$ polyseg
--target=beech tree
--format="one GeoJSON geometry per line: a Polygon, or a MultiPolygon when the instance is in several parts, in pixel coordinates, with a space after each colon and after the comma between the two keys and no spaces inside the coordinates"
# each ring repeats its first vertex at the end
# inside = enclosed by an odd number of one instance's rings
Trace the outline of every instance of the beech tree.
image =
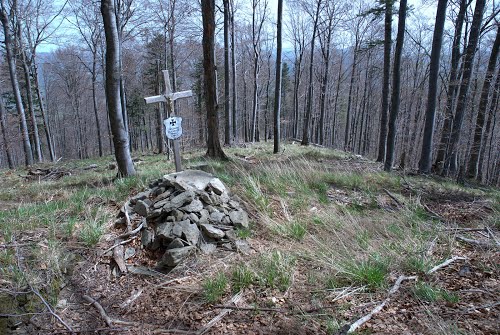
{"type": "Polygon", "coordinates": [[[207,114],[207,125],[208,129],[207,136],[207,156],[212,158],[227,159],[227,157],[222,149],[220,142],[219,135],[218,107],[216,101],[216,93],[215,58],[214,50],[215,48],[215,0],[201,0],[201,5],[203,24],[203,58],[204,80],[205,94],[207,114]]]}
{"type": "Polygon", "coordinates": [[[277,42],[276,65],[276,78],[275,83],[274,106],[274,142],[273,153],[279,153],[281,131],[280,126],[281,95],[282,87],[282,20],[283,4],[283,0],[278,0],[277,21],[277,42]]]}
{"type": "Polygon", "coordinates": [[[428,94],[428,99],[425,120],[425,124],[422,149],[419,167],[419,173],[429,173],[431,169],[432,159],[432,150],[434,130],[435,116],[438,82],[441,49],[442,43],[442,38],[446,16],[446,9],[448,0],[439,0],[436,16],[434,33],[432,45],[428,94]]]}
{"type": "Polygon", "coordinates": [[[135,170],[130,153],[129,143],[129,139],[125,122],[122,112],[122,102],[120,86],[121,79],[120,48],[120,43],[113,0],[101,0],[101,13],[103,18],[106,44],[106,68],[105,89],[108,106],[108,110],[117,164],[119,172],[119,176],[124,177],[135,175],[135,170]]]}

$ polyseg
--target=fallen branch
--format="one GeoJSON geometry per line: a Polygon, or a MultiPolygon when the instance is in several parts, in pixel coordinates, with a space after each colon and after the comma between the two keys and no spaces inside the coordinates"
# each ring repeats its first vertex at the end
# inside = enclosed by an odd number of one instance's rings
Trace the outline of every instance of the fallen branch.
{"type": "MultiPolygon", "coordinates": [[[[204,326],[197,331],[195,335],[200,335],[204,334],[211,328],[226,315],[232,311],[232,310],[228,308],[224,308],[220,313],[204,326]]],[[[243,294],[242,290],[240,292],[233,296],[230,302],[236,305],[241,299],[243,295],[243,294]]]]}
{"type": "Polygon", "coordinates": [[[488,233],[489,235],[493,240],[498,247],[500,245],[500,241],[498,240],[493,232],[489,227],[485,227],[485,229],[488,233]]]}
{"type": "MultiPolygon", "coordinates": [[[[135,235],[140,232],[144,225],[144,221],[142,221],[137,228],[131,231],[129,231],[123,234],[118,236],[118,239],[124,239],[129,237],[135,235]]],[[[128,214],[127,215],[128,217],[128,214]]],[[[128,224],[127,225],[128,227],[128,224]]]]}
{"type": "Polygon", "coordinates": [[[442,268],[447,266],[453,262],[457,260],[464,260],[467,258],[456,256],[453,257],[434,267],[427,272],[427,274],[431,274],[442,268]]]}
{"type": "Polygon", "coordinates": [[[121,245],[123,245],[132,241],[136,238],[134,237],[127,240],[123,241],[120,242],[115,244],[101,253],[101,256],[105,255],[108,252],[112,250],[121,245]]]}
{"type": "Polygon", "coordinates": [[[473,245],[485,248],[489,248],[491,249],[498,248],[500,247],[499,245],[490,243],[483,241],[471,239],[461,236],[456,236],[455,239],[473,245]]]}
{"type": "Polygon", "coordinates": [[[396,281],[394,285],[389,292],[387,297],[382,303],[377,306],[368,314],[364,316],[355,322],[348,328],[347,333],[352,333],[361,326],[372,318],[375,314],[379,312],[384,308],[386,304],[390,302],[392,296],[398,291],[400,287],[402,282],[406,280],[414,280],[418,277],[414,276],[409,277],[401,275],[396,281]]]}
{"type": "Polygon", "coordinates": [[[83,299],[88,302],[97,309],[102,318],[103,318],[108,326],[109,327],[113,327],[113,323],[117,324],[128,325],[137,325],[137,323],[135,322],[124,321],[116,319],[113,319],[109,317],[104,309],[101,304],[91,297],[87,295],[82,295],[83,299]]]}
{"type": "Polygon", "coordinates": [[[399,200],[390,192],[386,189],[384,188],[383,190],[391,199],[395,201],[398,206],[399,207],[403,207],[403,206],[399,200]]]}
{"type": "Polygon", "coordinates": [[[89,296],[85,295],[82,295],[83,299],[88,302],[96,308],[101,316],[105,321],[108,326],[109,327],[113,327],[113,321],[107,314],[101,304],[100,304],[94,299],[89,296]]]}
{"type": "Polygon", "coordinates": [[[134,301],[141,295],[144,289],[140,288],[138,291],[133,294],[121,304],[119,306],[120,308],[124,308],[131,304],[134,301]]]}

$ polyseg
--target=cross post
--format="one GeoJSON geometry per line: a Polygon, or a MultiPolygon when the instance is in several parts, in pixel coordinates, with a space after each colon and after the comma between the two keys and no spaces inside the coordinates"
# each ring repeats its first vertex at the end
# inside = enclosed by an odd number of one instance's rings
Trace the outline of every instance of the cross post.
{"type": "MultiPolygon", "coordinates": [[[[165,102],[169,105],[172,112],[172,116],[174,116],[173,103],[175,100],[190,97],[193,95],[191,90],[186,91],[174,92],[173,93],[171,88],[168,70],[162,70],[163,76],[164,78],[165,88],[162,94],[156,96],[148,97],[144,99],[147,104],[165,102]]],[[[181,163],[180,148],[179,142],[177,138],[173,140],[174,159],[175,161],[176,172],[182,171],[181,163]]],[[[170,126],[175,126],[176,122],[175,120],[171,118],[170,126]]]]}

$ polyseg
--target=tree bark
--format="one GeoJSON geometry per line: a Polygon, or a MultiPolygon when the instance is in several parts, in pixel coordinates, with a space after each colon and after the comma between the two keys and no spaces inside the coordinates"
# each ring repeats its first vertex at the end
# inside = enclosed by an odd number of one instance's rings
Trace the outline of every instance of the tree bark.
{"type": "Polygon", "coordinates": [[[224,12],[224,100],[225,122],[225,133],[224,140],[226,145],[231,145],[231,132],[232,130],[231,123],[230,89],[230,68],[229,61],[230,63],[229,46],[229,35],[230,21],[229,4],[229,0],[223,0],[224,12]]]}
{"type": "Polygon", "coordinates": [[[278,0],[277,25],[277,43],[276,66],[275,93],[274,98],[274,130],[273,134],[274,138],[274,142],[273,153],[279,153],[280,149],[280,136],[281,132],[280,125],[281,95],[282,87],[282,20],[283,4],[283,0],[278,0]]]}
{"type": "Polygon", "coordinates": [[[135,175],[135,171],[130,153],[128,133],[126,129],[122,112],[122,106],[121,91],[120,87],[122,82],[120,72],[120,44],[114,6],[113,0],[101,0],[101,11],[104,23],[106,42],[106,82],[105,86],[106,96],[108,102],[110,123],[112,133],[116,159],[120,177],[126,177],[135,175]]]}
{"type": "Polygon", "coordinates": [[[97,55],[95,51],[93,51],[92,75],[92,90],[93,106],[97,132],[98,144],[99,157],[103,157],[103,151],[101,131],[99,116],[98,114],[97,97],[96,87],[97,83],[97,58],[96,60],[97,55]]]}
{"type": "Polygon", "coordinates": [[[55,162],[56,158],[54,143],[50,127],[46,109],[46,106],[42,97],[38,76],[37,64],[35,62],[34,67],[34,71],[35,89],[39,103],[42,116],[43,123],[45,131],[46,139],[48,147],[50,158],[52,162],[55,162]]]}
{"type": "MultiPolygon", "coordinates": [[[[31,146],[29,138],[29,134],[26,119],[25,111],[23,105],[16,71],[16,67],[12,47],[13,40],[9,24],[9,16],[7,13],[4,0],[0,0],[0,20],[2,24],[4,32],[4,41],[6,52],[6,56],[9,69],[10,80],[12,86],[17,110],[20,121],[21,130],[23,142],[23,146],[25,157],[25,165],[29,166],[33,164],[33,159],[31,146]]],[[[15,0],[13,6],[17,7],[17,3],[15,0]]]]}
{"type": "Polygon", "coordinates": [[[436,14],[435,27],[433,38],[430,65],[430,71],[428,93],[428,99],[425,120],[425,124],[420,162],[419,163],[419,173],[430,174],[432,161],[432,152],[435,117],[438,78],[439,74],[440,59],[445,19],[446,21],[446,14],[447,0],[439,0],[436,14]]]}
{"type": "Polygon", "coordinates": [[[468,167],[467,178],[476,178],[478,170],[478,165],[481,142],[483,135],[483,129],[491,84],[492,83],[495,71],[500,47],[500,24],[498,27],[496,36],[491,53],[485,78],[481,94],[478,112],[476,120],[473,143],[471,148],[468,167]]]}
{"type": "Polygon", "coordinates": [[[391,51],[392,41],[392,16],[393,0],[385,0],[386,4],[385,13],[385,23],[384,27],[385,32],[384,39],[384,58],[383,81],[382,93],[381,112],[381,121],[378,151],[377,162],[383,162],[385,157],[387,136],[387,126],[389,110],[389,95],[391,51]]]}
{"type": "Polygon", "coordinates": [[[14,169],[14,164],[9,146],[7,136],[7,131],[5,122],[6,112],[3,98],[0,97],[0,125],[2,134],[2,138],[4,146],[4,150],[6,155],[9,169],[14,169]]]}
{"type": "Polygon", "coordinates": [[[397,131],[396,126],[396,121],[399,113],[400,99],[400,82],[401,60],[404,42],[405,29],[407,6],[407,0],[401,0],[400,2],[398,26],[398,30],[396,44],[394,60],[393,78],[393,82],[390,115],[387,141],[386,160],[385,158],[384,169],[386,171],[391,171],[394,159],[396,135],[397,131]]]}
{"type": "Polygon", "coordinates": [[[304,119],[303,130],[303,135],[301,145],[309,145],[309,129],[311,120],[313,103],[312,104],[313,94],[313,76],[314,56],[314,52],[315,42],[318,24],[320,10],[321,8],[322,0],[317,0],[317,5],[314,20],[313,29],[313,33],[311,41],[311,47],[309,69],[308,96],[307,101],[307,108],[304,119]]]}
{"type": "Polygon", "coordinates": [[[236,69],[235,46],[235,39],[234,16],[234,0],[229,0],[231,1],[230,5],[230,10],[231,36],[231,59],[232,91],[232,130],[233,142],[238,142],[238,133],[237,110],[237,96],[236,69]]]}
{"type": "Polygon", "coordinates": [[[215,0],[201,0],[201,4],[203,24],[203,59],[205,94],[207,113],[208,138],[207,143],[208,148],[207,153],[207,157],[222,159],[227,159],[227,157],[222,149],[219,138],[218,107],[216,103],[215,63],[214,47],[215,39],[215,0]]]}
{"type": "Polygon", "coordinates": [[[456,163],[451,161],[452,159],[456,161],[458,147],[458,143],[460,139],[460,133],[462,126],[466,106],[470,80],[473,69],[473,62],[479,38],[482,20],[484,12],[486,0],[477,0],[476,4],[467,47],[464,60],[462,80],[460,86],[456,111],[453,121],[453,125],[451,134],[450,143],[445,158],[445,165],[444,174],[446,175],[451,172],[454,173],[456,163]]]}

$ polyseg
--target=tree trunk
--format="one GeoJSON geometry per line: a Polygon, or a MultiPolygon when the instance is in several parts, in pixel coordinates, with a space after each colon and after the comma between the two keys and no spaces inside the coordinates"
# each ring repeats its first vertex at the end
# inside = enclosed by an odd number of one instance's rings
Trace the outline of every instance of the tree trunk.
{"type": "Polygon", "coordinates": [[[215,0],[202,0],[201,4],[203,23],[203,61],[205,88],[205,94],[207,113],[208,139],[207,144],[208,148],[207,152],[207,156],[212,158],[227,159],[227,157],[222,149],[219,138],[218,107],[216,103],[215,63],[214,47],[215,39],[215,0]]]}
{"type": "Polygon", "coordinates": [[[332,18],[330,18],[325,45],[326,43],[326,51],[323,55],[324,60],[325,64],[325,68],[321,84],[320,107],[319,135],[319,144],[324,146],[325,142],[325,136],[324,132],[325,128],[325,121],[326,99],[327,101],[326,93],[328,85],[329,77],[330,53],[331,40],[332,32],[332,18]]]}
{"type": "Polygon", "coordinates": [[[430,174],[432,161],[432,152],[436,105],[440,59],[442,40],[446,15],[447,0],[439,0],[436,16],[431,55],[430,66],[430,71],[428,93],[428,99],[425,120],[425,124],[420,162],[419,163],[419,173],[430,174]]]}
{"type": "Polygon", "coordinates": [[[309,67],[308,97],[307,100],[307,108],[304,119],[303,130],[303,135],[301,145],[309,145],[309,128],[312,114],[313,102],[312,103],[313,95],[313,77],[314,55],[314,49],[317,30],[320,10],[321,8],[322,0],[317,0],[317,6],[315,16],[314,18],[313,31],[311,42],[310,62],[309,67]]]}
{"type": "Polygon", "coordinates": [[[39,103],[40,107],[40,111],[42,115],[43,123],[45,131],[46,139],[50,157],[51,161],[54,162],[56,158],[54,145],[52,135],[49,124],[47,113],[41,92],[38,77],[38,72],[36,62],[34,65],[34,71],[35,89],[39,103]]]}
{"type": "Polygon", "coordinates": [[[120,43],[119,39],[113,0],[102,0],[101,5],[101,11],[104,23],[106,43],[106,75],[105,86],[106,96],[108,103],[110,124],[112,133],[116,159],[120,177],[126,177],[135,175],[135,169],[131,158],[129,144],[129,139],[122,110],[121,87],[122,82],[120,72],[120,43]]]}
{"type": "Polygon", "coordinates": [[[451,172],[455,172],[454,163],[451,162],[452,158],[456,161],[455,157],[457,156],[458,146],[466,106],[470,80],[473,68],[473,62],[479,38],[481,26],[486,0],[477,0],[476,4],[467,47],[464,60],[462,80],[460,86],[456,111],[455,116],[453,120],[453,124],[450,141],[446,155],[444,174],[446,175],[451,172]]]}
{"type": "Polygon", "coordinates": [[[497,29],[497,33],[490,57],[487,71],[482,89],[476,122],[473,143],[471,149],[467,177],[470,178],[476,178],[478,170],[478,165],[481,142],[483,135],[483,128],[485,120],[486,109],[488,104],[488,99],[492,80],[495,72],[500,45],[500,24],[497,29]]]}
{"type": "Polygon", "coordinates": [[[93,105],[94,113],[96,124],[98,143],[99,157],[103,157],[103,150],[100,123],[98,112],[97,99],[96,89],[97,79],[97,65],[96,52],[93,52],[92,76],[92,89],[93,105]]]}
{"type": "Polygon", "coordinates": [[[23,146],[25,157],[25,165],[29,166],[33,164],[33,159],[31,146],[29,138],[29,134],[26,119],[26,117],[22,101],[16,70],[14,55],[12,49],[12,42],[13,44],[12,36],[9,24],[9,17],[6,10],[4,0],[0,0],[0,20],[1,20],[4,32],[4,40],[7,62],[8,63],[10,79],[13,90],[17,111],[20,121],[21,130],[23,142],[23,146]]]}
{"type": "MultiPolygon", "coordinates": [[[[486,160],[486,156],[485,156],[487,144],[488,136],[490,133],[491,126],[493,122],[492,122],[495,117],[495,112],[498,102],[499,98],[500,86],[500,74],[497,74],[497,76],[489,109],[488,117],[488,121],[487,121],[484,135],[482,139],[479,159],[477,175],[477,180],[482,182],[483,176],[483,165],[486,160]]],[[[493,131],[491,131],[490,139],[492,139],[494,135],[493,131]]],[[[491,146],[489,150],[491,152],[491,146]]]]}
{"type": "Polygon", "coordinates": [[[444,168],[444,159],[449,142],[451,129],[453,118],[453,112],[456,93],[458,87],[459,69],[459,63],[461,56],[460,52],[461,36],[466,12],[468,5],[468,0],[461,0],[458,14],[455,23],[456,25],[453,39],[451,60],[449,81],[447,91],[447,101],[445,111],[445,118],[440,141],[434,165],[436,168],[438,173],[442,173],[444,168]]]}
{"type": "Polygon", "coordinates": [[[274,129],[273,133],[274,139],[273,153],[279,153],[280,149],[280,136],[281,132],[280,125],[281,95],[282,87],[282,20],[283,4],[283,0],[278,0],[277,25],[277,43],[276,66],[275,93],[274,96],[274,129]]]}
{"type": "Polygon", "coordinates": [[[30,70],[29,67],[25,47],[24,49],[24,44],[20,21],[17,24],[17,30],[18,40],[24,77],[26,84],[26,93],[28,109],[31,123],[32,135],[34,140],[34,144],[35,154],[38,162],[42,162],[43,159],[40,139],[34,106],[33,100],[31,80],[30,70]]]}
{"type": "Polygon", "coordinates": [[[354,51],[353,62],[351,73],[350,85],[349,86],[348,100],[346,116],[346,122],[344,138],[344,150],[349,152],[349,141],[350,135],[349,137],[350,130],[352,102],[353,90],[355,82],[356,70],[357,66],[358,48],[357,50],[358,41],[356,40],[354,51]]]}
{"type": "Polygon", "coordinates": [[[231,145],[231,123],[230,88],[230,75],[229,62],[230,58],[229,53],[229,35],[230,21],[229,4],[229,0],[223,0],[224,12],[224,100],[225,122],[225,134],[224,141],[226,145],[231,145]]]}
{"type": "Polygon", "coordinates": [[[231,64],[232,72],[231,70],[232,80],[232,133],[234,142],[238,142],[238,134],[237,111],[237,95],[236,70],[235,47],[235,40],[234,17],[234,0],[230,0],[231,2],[230,14],[231,30],[231,64]]]}
{"type": "Polygon", "coordinates": [[[400,81],[401,59],[404,41],[407,6],[407,0],[401,0],[400,2],[398,26],[398,30],[396,44],[394,60],[393,78],[393,82],[390,114],[387,141],[386,160],[385,158],[384,169],[386,171],[391,171],[394,159],[396,134],[397,131],[396,126],[396,121],[399,113],[400,97],[400,81]]]}
{"type": "Polygon", "coordinates": [[[383,81],[382,93],[381,112],[381,120],[379,141],[377,162],[383,162],[385,157],[387,137],[387,126],[389,110],[389,94],[391,53],[392,39],[392,16],[393,0],[385,0],[386,4],[385,15],[385,21],[384,50],[384,58],[383,81]]]}
{"type": "Polygon", "coordinates": [[[14,169],[14,165],[9,146],[7,136],[7,131],[5,121],[6,114],[3,97],[2,99],[0,96],[0,125],[2,134],[2,138],[4,146],[4,150],[6,155],[9,169],[14,169]]]}

